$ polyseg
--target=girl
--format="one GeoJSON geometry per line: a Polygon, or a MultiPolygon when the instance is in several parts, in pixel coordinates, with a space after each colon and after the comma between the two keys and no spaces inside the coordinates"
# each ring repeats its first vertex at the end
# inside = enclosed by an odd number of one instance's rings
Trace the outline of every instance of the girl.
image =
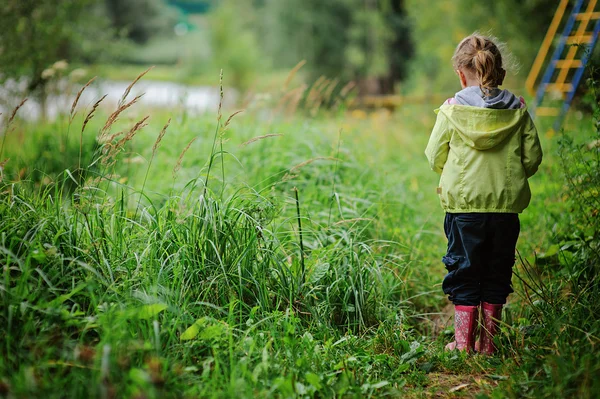
{"type": "Polygon", "coordinates": [[[515,248],[520,229],[518,214],[528,206],[531,194],[527,179],[535,174],[542,159],[542,153],[536,129],[527,111],[524,100],[505,90],[498,89],[505,77],[502,56],[494,39],[475,33],[460,41],[451,60],[463,88],[437,110],[437,118],[426,151],[430,167],[441,176],[438,192],[442,207],[446,212],[444,228],[448,241],[447,254],[441,259],[448,271],[443,282],[443,291],[455,305],[455,341],[445,347],[450,350],[457,349],[492,354],[495,350],[493,339],[497,331],[503,305],[511,291],[512,267],[515,261],[515,248]],[[481,305],[481,332],[477,344],[475,334],[481,305]]]}

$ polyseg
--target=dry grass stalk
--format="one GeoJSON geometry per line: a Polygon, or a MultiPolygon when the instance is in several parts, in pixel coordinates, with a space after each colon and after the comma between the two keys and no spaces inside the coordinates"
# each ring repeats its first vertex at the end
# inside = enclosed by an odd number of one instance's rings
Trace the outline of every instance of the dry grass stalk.
{"type": "Polygon", "coordinates": [[[83,133],[87,124],[93,117],[97,108],[102,101],[108,96],[106,94],[103,96],[93,105],[91,110],[87,115],[83,123],[81,131],[83,133]]]}
{"type": "Polygon", "coordinates": [[[290,72],[287,77],[282,89],[284,91],[286,91],[288,86],[295,76],[300,69],[306,64],[306,60],[301,60],[295,67],[290,70],[290,72]]]}
{"type": "Polygon", "coordinates": [[[311,110],[311,113],[314,117],[318,111],[319,110],[324,98],[325,94],[324,94],[326,89],[330,82],[330,80],[326,79],[318,86],[315,89],[312,105],[310,106],[311,110]]]}
{"type": "Polygon", "coordinates": [[[311,87],[307,96],[306,101],[307,105],[311,102],[313,98],[318,92],[320,85],[326,80],[325,76],[322,75],[315,81],[311,87]]]}
{"type": "Polygon", "coordinates": [[[183,158],[193,143],[197,138],[198,137],[194,137],[187,145],[183,150],[180,155],[176,164],[173,170],[173,177],[175,177],[175,176],[179,170],[180,170],[183,158]]]}
{"type": "Polygon", "coordinates": [[[360,221],[368,221],[370,222],[374,220],[371,218],[367,218],[357,217],[359,218],[345,219],[334,223],[334,226],[340,225],[346,223],[352,223],[360,221]]]}
{"type": "Polygon", "coordinates": [[[10,159],[11,158],[8,158],[3,161],[0,162],[0,182],[4,181],[3,180],[4,173],[4,168],[6,164],[7,164],[10,159]]]}
{"type": "Polygon", "coordinates": [[[152,151],[152,156],[153,158],[163,138],[166,133],[166,131],[171,122],[171,118],[169,118],[169,119],[159,134],[159,135],[153,146],[152,151]]]}
{"type": "Polygon", "coordinates": [[[356,85],[355,82],[351,81],[352,82],[349,82],[341,89],[340,94],[341,97],[345,97],[349,94],[351,90],[355,88],[356,85]]]}
{"type": "Polygon", "coordinates": [[[258,136],[251,139],[241,144],[241,146],[247,146],[247,145],[260,140],[272,137],[276,137],[283,136],[283,134],[265,134],[267,135],[258,136]]]}
{"type": "Polygon", "coordinates": [[[143,118],[134,125],[130,130],[116,145],[117,149],[119,149],[124,146],[124,144],[132,139],[143,127],[147,126],[146,122],[149,118],[149,116],[146,116],[143,118]]]}
{"type": "Polygon", "coordinates": [[[118,119],[119,115],[138,101],[144,94],[140,94],[128,103],[119,105],[117,109],[109,116],[105,124],[101,130],[99,137],[100,142],[112,126],[118,119]]]}
{"type": "Polygon", "coordinates": [[[146,74],[155,67],[153,65],[136,77],[132,82],[126,89],[118,104],[118,108],[119,108],[124,104],[126,99],[134,85],[146,74]]]}
{"type": "Polygon", "coordinates": [[[274,114],[279,114],[281,111],[283,107],[287,100],[294,99],[296,95],[299,90],[303,93],[306,88],[306,84],[301,86],[295,89],[293,89],[284,94],[280,99],[276,105],[274,114]]]}
{"type": "Polygon", "coordinates": [[[245,111],[246,110],[240,109],[242,110],[239,110],[230,115],[228,119],[227,118],[225,125],[224,123],[223,132],[227,129],[227,128],[233,118],[237,115],[245,111]]]}
{"type": "Polygon", "coordinates": [[[29,98],[24,98],[15,108],[11,114],[7,122],[7,126],[9,126],[11,124],[15,117],[18,111],[25,103],[28,99],[29,98]]]}
{"type": "Polygon", "coordinates": [[[352,81],[348,83],[340,90],[340,92],[334,104],[334,107],[338,107],[340,103],[344,103],[347,99],[347,97],[349,94],[356,86],[355,82],[352,81]]]}
{"type": "Polygon", "coordinates": [[[222,118],[222,105],[224,96],[223,87],[223,71],[221,68],[220,73],[219,85],[220,91],[220,98],[218,108],[218,117],[217,121],[219,124],[222,118]]]}
{"type": "Polygon", "coordinates": [[[79,90],[72,104],[70,111],[69,122],[71,123],[75,115],[75,109],[83,92],[86,88],[90,86],[90,85],[96,78],[97,77],[93,77],[79,90]]]}
{"type": "Polygon", "coordinates": [[[111,143],[119,137],[125,133],[125,131],[120,131],[116,133],[115,133],[110,136],[106,137],[98,137],[98,143],[101,144],[111,143]]]}
{"type": "Polygon", "coordinates": [[[135,124],[129,131],[125,136],[116,143],[108,142],[104,145],[103,151],[106,155],[101,162],[104,165],[112,164],[115,160],[117,155],[128,141],[132,140],[135,135],[144,127],[148,125],[146,122],[149,118],[149,116],[146,116],[135,124]]]}
{"type": "Polygon", "coordinates": [[[288,173],[286,173],[282,179],[282,183],[293,179],[298,176],[298,173],[303,167],[308,165],[316,161],[321,160],[332,160],[336,161],[340,160],[334,157],[315,157],[302,162],[302,163],[296,165],[290,169],[288,173]]]}
{"type": "Polygon", "coordinates": [[[325,91],[323,95],[323,100],[326,104],[330,102],[333,91],[337,86],[339,82],[340,81],[336,78],[331,81],[329,85],[325,91]]]}
{"type": "Polygon", "coordinates": [[[296,111],[308,86],[304,84],[298,88],[294,90],[295,92],[286,109],[286,114],[291,115],[293,115],[296,111]]]}
{"type": "Polygon", "coordinates": [[[277,104],[276,109],[280,109],[281,107],[286,101],[287,100],[293,96],[298,89],[299,88],[296,88],[285,93],[279,100],[277,104]]]}
{"type": "Polygon", "coordinates": [[[319,160],[331,160],[336,161],[340,160],[334,157],[315,157],[302,162],[302,163],[296,165],[290,169],[290,173],[294,173],[298,171],[305,166],[319,160]]]}
{"type": "Polygon", "coordinates": [[[298,176],[297,174],[293,174],[288,172],[283,177],[281,181],[282,183],[285,182],[292,180],[298,176]]]}

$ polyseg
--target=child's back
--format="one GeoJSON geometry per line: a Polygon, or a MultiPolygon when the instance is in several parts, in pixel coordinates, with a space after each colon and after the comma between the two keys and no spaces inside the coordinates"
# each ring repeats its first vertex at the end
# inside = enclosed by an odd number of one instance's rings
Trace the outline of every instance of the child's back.
{"type": "Polygon", "coordinates": [[[510,213],[520,213],[528,206],[531,195],[527,178],[536,173],[541,153],[537,152],[539,145],[534,125],[522,100],[506,90],[495,89],[496,96],[484,97],[479,87],[471,86],[461,91],[437,110],[438,116],[426,152],[432,169],[441,174],[440,185],[438,190],[443,208],[449,213],[487,212],[510,213]],[[524,157],[523,154],[533,154],[524,157]]]}
{"type": "Polygon", "coordinates": [[[442,260],[448,271],[441,287],[455,305],[455,342],[448,344],[446,349],[477,350],[490,355],[495,350],[493,338],[497,331],[502,307],[512,290],[511,279],[520,224],[518,214],[528,206],[531,196],[528,180],[537,170],[543,156],[536,130],[522,98],[518,98],[508,91],[499,89],[505,75],[500,51],[492,39],[474,33],[457,46],[453,61],[463,89],[436,110],[438,114],[426,151],[431,168],[441,175],[438,191],[442,206],[446,212],[444,228],[448,241],[448,250],[442,260]],[[475,346],[475,331],[481,306],[481,338],[475,346]]]}

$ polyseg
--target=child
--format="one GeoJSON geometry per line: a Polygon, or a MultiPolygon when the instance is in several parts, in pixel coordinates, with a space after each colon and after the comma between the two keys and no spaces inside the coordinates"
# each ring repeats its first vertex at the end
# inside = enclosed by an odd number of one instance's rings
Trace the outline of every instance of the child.
{"type": "Polygon", "coordinates": [[[438,192],[442,207],[446,212],[444,228],[448,241],[447,255],[441,258],[448,271],[443,282],[443,291],[455,305],[455,341],[447,345],[445,349],[476,350],[486,354],[493,354],[495,350],[493,339],[497,331],[503,305],[511,291],[512,267],[515,261],[515,248],[520,229],[518,214],[528,206],[531,194],[527,179],[536,173],[542,159],[542,153],[536,129],[527,111],[524,100],[507,91],[498,88],[503,82],[505,75],[501,53],[493,38],[474,33],[462,40],[456,49],[452,61],[463,89],[436,110],[437,119],[425,152],[432,170],[441,174],[438,192]],[[475,334],[480,304],[482,314],[480,339],[476,344],[475,334]]]}

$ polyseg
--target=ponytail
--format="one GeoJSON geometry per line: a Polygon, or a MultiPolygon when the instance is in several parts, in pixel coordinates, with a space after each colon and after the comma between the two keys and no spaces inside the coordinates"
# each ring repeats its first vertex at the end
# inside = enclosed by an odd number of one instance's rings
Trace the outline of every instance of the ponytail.
{"type": "Polygon", "coordinates": [[[506,72],[503,66],[503,60],[499,47],[495,42],[494,38],[483,36],[475,32],[461,41],[457,47],[452,58],[454,69],[466,69],[474,74],[484,94],[489,94],[492,89],[502,84],[506,72]]]}

